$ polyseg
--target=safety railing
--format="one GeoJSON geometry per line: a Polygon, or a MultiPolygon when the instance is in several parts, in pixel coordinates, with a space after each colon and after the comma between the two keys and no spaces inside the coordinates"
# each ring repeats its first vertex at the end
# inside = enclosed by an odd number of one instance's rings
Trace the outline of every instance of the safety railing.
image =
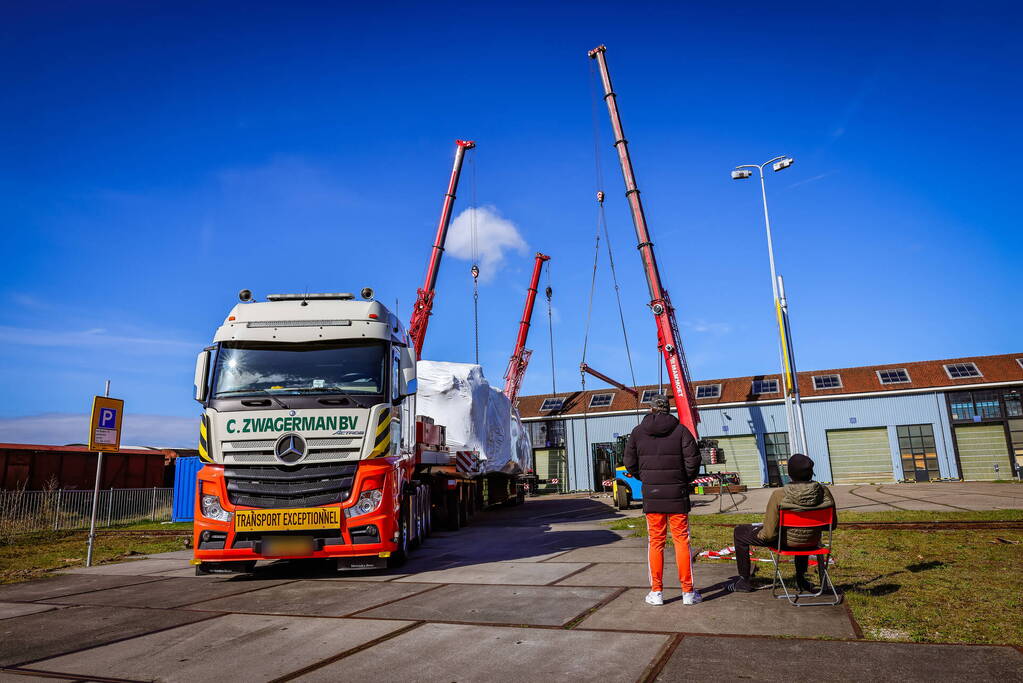
{"type": "MultiPolygon", "coordinates": [[[[16,490],[0,490],[0,540],[20,533],[82,529],[89,527],[93,495],[93,490],[77,490],[56,489],[40,491],[16,490]]],[[[134,488],[130,489],[105,489],[100,491],[97,508],[97,526],[111,526],[147,521],[167,521],[172,517],[173,488],[134,488]]]]}

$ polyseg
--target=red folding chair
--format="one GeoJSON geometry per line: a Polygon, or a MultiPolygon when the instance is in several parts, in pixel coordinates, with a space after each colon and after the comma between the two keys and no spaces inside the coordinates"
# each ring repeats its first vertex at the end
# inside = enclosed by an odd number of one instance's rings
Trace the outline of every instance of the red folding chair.
{"type": "Polygon", "coordinates": [[[769,548],[774,566],[774,579],[772,585],[772,595],[777,598],[786,598],[794,606],[833,605],[840,603],[840,598],[827,571],[827,567],[831,552],[832,540],[832,528],[835,517],[835,511],[833,507],[804,511],[779,509],[778,548],[769,548]],[[782,556],[811,556],[816,555],[820,587],[816,593],[801,593],[797,590],[790,594],[781,576],[778,558],[782,556]],[[825,526],[828,531],[828,542],[813,548],[800,548],[788,549],[783,546],[786,528],[820,528],[825,526]],[[830,588],[833,598],[811,602],[799,602],[799,598],[820,598],[824,593],[826,588],[830,588]],[[779,585],[784,594],[778,594],[777,590],[779,585]]]}

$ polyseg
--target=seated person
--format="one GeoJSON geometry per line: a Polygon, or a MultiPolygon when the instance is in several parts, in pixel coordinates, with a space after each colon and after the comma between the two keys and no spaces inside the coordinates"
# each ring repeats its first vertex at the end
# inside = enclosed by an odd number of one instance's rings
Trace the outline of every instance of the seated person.
{"type": "MultiPolygon", "coordinates": [[[[802,454],[793,454],[788,461],[788,472],[791,482],[773,492],[767,504],[763,525],[737,525],[734,530],[734,544],[739,578],[729,586],[730,590],[738,592],[751,592],[755,590],[750,583],[750,546],[777,547],[778,533],[779,509],[812,510],[835,507],[835,501],[828,488],[813,480],[813,460],[802,454]]],[[[821,529],[786,528],[783,549],[793,549],[819,547],[821,529]]],[[[813,585],[805,576],[809,556],[795,556],[796,582],[799,590],[809,592],[813,591],[813,585]]],[[[837,525],[837,511],[832,529],[837,525]]]]}

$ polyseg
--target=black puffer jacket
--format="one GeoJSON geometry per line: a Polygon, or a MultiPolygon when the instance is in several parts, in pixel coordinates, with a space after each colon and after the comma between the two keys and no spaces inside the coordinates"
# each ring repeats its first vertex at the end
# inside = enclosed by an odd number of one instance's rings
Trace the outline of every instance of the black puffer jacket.
{"type": "Polygon", "coordinates": [[[625,449],[624,462],[627,472],[642,482],[644,513],[665,513],[674,514],[690,512],[689,485],[699,472],[701,461],[698,445],[691,432],[672,415],[664,413],[650,413],[631,433],[625,449]]]}

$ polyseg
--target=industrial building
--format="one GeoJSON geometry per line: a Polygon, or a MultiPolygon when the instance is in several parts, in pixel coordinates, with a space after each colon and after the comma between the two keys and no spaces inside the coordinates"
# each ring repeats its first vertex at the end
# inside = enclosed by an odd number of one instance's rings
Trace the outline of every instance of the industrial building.
{"type": "MultiPolygon", "coordinates": [[[[815,462],[817,480],[837,484],[888,483],[901,481],[998,480],[1022,476],[1023,462],[1023,353],[799,372],[798,383],[802,398],[808,454],[815,462]]],[[[532,438],[536,473],[541,481],[558,490],[601,490],[613,474],[615,444],[619,435],[627,435],[649,409],[649,399],[659,390],[655,384],[638,387],[638,397],[616,388],[519,397],[517,406],[532,438]]],[[[727,462],[709,469],[738,472],[742,483],[752,487],[782,484],[789,447],[780,374],[692,381],[700,418],[700,437],[717,439],[727,462]]]]}

